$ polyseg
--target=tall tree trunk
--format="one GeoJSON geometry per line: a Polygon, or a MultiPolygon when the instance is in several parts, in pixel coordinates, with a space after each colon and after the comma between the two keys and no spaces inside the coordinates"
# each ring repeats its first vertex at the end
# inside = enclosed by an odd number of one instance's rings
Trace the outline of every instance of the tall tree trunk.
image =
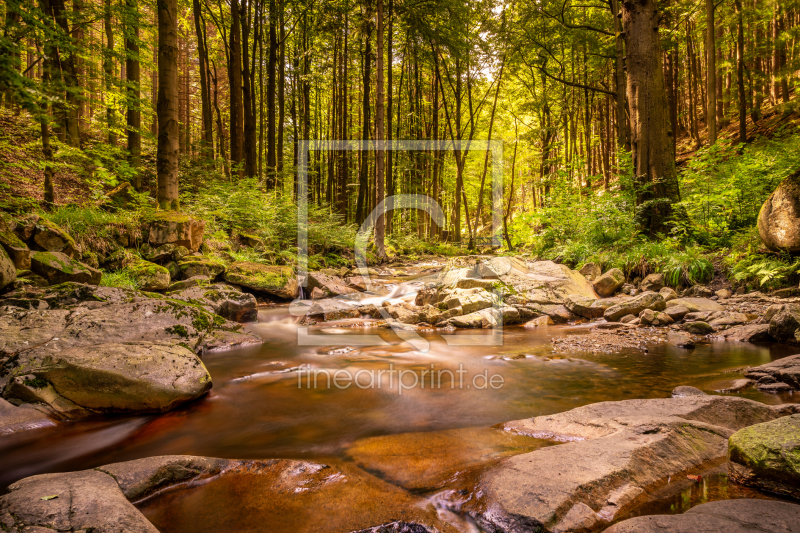
{"type": "Polygon", "coordinates": [[[625,53],[625,40],[622,31],[622,24],[620,19],[619,4],[619,0],[611,0],[612,13],[613,17],[616,36],[615,41],[615,80],[616,94],[615,101],[616,105],[617,143],[620,148],[624,148],[630,151],[630,132],[628,127],[626,109],[626,96],[625,92],[626,84],[626,78],[624,61],[625,53]]]}
{"type": "MultiPolygon", "coordinates": [[[[154,67],[151,72],[151,104],[153,112],[151,127],[151,135],[156,138],[158,134],[158,116],[157,112],[158,90],[158,70],[157,66],[158,62],[158,38],[156,34],[155,38],[155,42],[153,45],[153,63],[154,67]]],[[[154,14],[153,27],[158,28],[158,8],[156,3],[154,14]]]]}
{"type": "MultiPolygon", "coordinates": [[[[74,67],[76,84],[75,89],[75,120],[78,133],[84,129],[84,122],[86,114],[86,100],[83,87],[86,83],[84,59],[77,53],[74,54],[74,67]]],[[[84,14],[84,5],[83,0],[73,0],[73,30],[71,34],[72,40],[76,49],[80,50],[86,46],[85,39],[85,26],[86,22],[84,14]]]]}
{"type": "MultiPolygon", "coordinates": [[[[58,59],[58,50],[49,39],[45,39],[43,44],[44,52],[42,71],[42,83],[43,95],[38,109],[42,142],[42,152],[44,160],[44,204],[47,209],[51,208],[55,203],[53,178],[54,170],[52,163],[53,154],[50,142],[49,113],[48,104],[52,87],[53,77],[55,73],[58,59]]],[[[53,22],[55,17],[53,6],[50,0],[39,0],[39,5],[43,16],[42,25],[52,33],[55,29],[53,22]]]]}
{"type": "MultiPolygon", "coordinates": [[[[255,88],[254,81],[255,51],[250,46],[250,35],[254,28],[254,0],[243,0],[242,9],[240,9],[242,36],[241,42],[242,52],[242,80],[244,117],[243,118],[243,130],[244,134],[243,145],[245,166],[244,171],[245,176],[252,177],[257,176],[257,146],[256,135],[257,129],[255,103],[255,88]]],[[[256,26],[260,23],[260,3],[255,9],[256,26]]],[[[259,28],[255,28],[257,42],[259,28]]]]}
{"type": "Polygon", "coordinates": [[[267,185],[268,189],[275,189],[276,179],[275,173],[277,164],[276,151],[276,69],[278,45],[277,38],[277,8],[275,0],[269,0],[269,39],[267,73],[267,185]]]}
{"type": "Polygon", "coordinates": [[[715,34],[714,19],[714,0],[706,0],[707,35],[706,40],[707,80],[707,112],[706,116],[708,129],[708,142],[709,146],[716,143],[717,135],[717,123],[716,119],[717,97],[716,54],[715,34]]]}
{"type": "Polygon", "coordinates": [[[737,84],[739,115],[739,142],[743,143],[747,142],[746,110],[746,98],[744,80],[744,27],[741,0],[734,0],[734,5],[737,18],[736,62],[737,76],[736,74],[737,84]]]}
{"type": "MultiPolygon", "coordinates": [[[[369,160],[367,148],[370,136],[370,98],[371,64],[372,55],[371,40],[372,28],[370,27],[364,33],[363,71],[362,82],[362,135],[361,166],[359,174],[359,183],[356,214],[356,224],[362,224],[368,213],[368,199],[367,192],[369,188],[368,179],[368,162],[369,160]]],[[[367,9],[372,9],[370,4],[367,9]]]]}
{"type": "MultiPolygon", "coordinates": [[[[753,82],[755,95],[751,116],[754,123],[758,122],[761,118],[761,108],[763,104],[765,81],[763,50],[764,33],[762,21],[756,20],[756,25],[754,51],[755,58],[754,73],[754,78],[753,82]]],[[[759,0],[754,0],[753,7],[754,11],[759,9],[759,0]]]]}
{"type": "Polygon", "coordinates": [[[229,115],[230,123],[230,156],[232,165],[238,166],[239,176],[243,176],[244,170],[242,164],[244,160],[244,114],[242,98],[242,59],[239,0],[231,0],[231,28],[229,38],[230,51],[228,69],[230,105],[229,115]]]}
{"type": "Polygon", "coordinates": [[[277,80],[278,88],[278,122],[276,127],[277,131],[276,164],[276,184],[280,190],[283,186],[284,148],[285,97],[285,74],[286,54],[285,39],[286,41],[284,14],[284,4],[283,0],[279,0],[278,4],[279,16],[280,36],[278,70],[277,80]]]}
{"type": "Polygon", "coordinates": [[[107,143],[115,147],[117,143],[117,136],[115,132],[116,125],[115,112],[112,95],[114,76],[114,37],[112,23],[112,19],[111,0],[104,0],[104,29],[106,37],[106,46],[104,50],[103,63],[105,81],[106,99],[106,113],[107,143]]]}
{"type": "Polygon", "coordinates": [[[623,25],[626,33],[628,76],[627,91],[631,109],[632,147],[635,179],[639,188],[637,192],[638,223],[650,236],[666,232],[669,228],[674,204],[680,201],[675,164],[672,155],[667,106],[661,61],[662,57],[658,31],[659,17],[655,0],[641,0],[635,3],[627,3],[622,5],[623,25]]]}
{"type": "Polygon", "coordinates": [[[212,160],[214,155],[213,140],[213,117],[212,113],[209,82],[208,51],[206,39],[205,22],[202,15],[200,0],[193,0],[193,10],[194,20],[197,42],[200,78],[201,96],[201,115],[202,123],[201,158],[207,161],[212,160]]]}
{"type": "Polygon", "coordinates": [[[159,130],[157,144],[157,179],[158,183],[157,202],[162,209],[179,210],[178,189],[178,155],[179,151],[178,140],[178,49],[177,0],[157,0],[159,24],[158,26],[159,42],[158,72],[159,84],[158,105],[157,109],[159,130]]]}
{"type": "Polygon", "coordinates": [[[126,0],[127,14],[127,20],[132,22],[127,27],[125,33],[126,61],[126,70],[127,82],[126,86],[127,114],[127,146],[130,164],[136,171],[133,184],[136,191],[141,191],[142,187],[141,175],[139,171],[141,148],[141,138],[140,129],[141,125],[140,96],[140,87],[139,36],[139,16],[137,0],[126,0]]]}
{"type": "MultiPolygon", "coordinates": [[[[389,0],[388,9],[387,54],[387,101],[386,118],[387,126],[386,133],[388,145],[386,152],[386,185],[387,197],[394,196],[393,154],[392,146],[393,134],[392,136],[393,118],[393,0],[389,0]]],[[[393,210],[385,218],[385,230],[387,234],[392,234],[393,210]]],[[[439,110],[434,110],[437,114],[439,110]]]]}
{"type": "MultiPolygon", "coordinates": [[[[77,78],[75,66],[76,54],[74,50],[66,54],[60,53],[59,65],[65,88],[65,104],[61,114],[63,137],[64,142],[77,148],[80,144],[78,114],[78,101],[80,89],[77,78]]],[[[54,18],[65,36],[69,37],[71,33],[64,0],[51,0],[51,5],[54,18]]]]}
{"type": "MultiPolygon", "coordinates": [[[[384,41],[383,37],[384,31],[384,0],[377,0],[377,36],[376,51],[377,55],[376,62],[376,140],[379,146],[376,150],[376,191],[375,202],[376,207],[384,200],[385,154],[381,145],[384,140],[384,62],[383,58],[384,50],[384,41]]],[[[387,259],[384,242],[385,232],[384,214],[379,212],[375,227],[375,236],[376,254],[381,263],[387,259]]]]}

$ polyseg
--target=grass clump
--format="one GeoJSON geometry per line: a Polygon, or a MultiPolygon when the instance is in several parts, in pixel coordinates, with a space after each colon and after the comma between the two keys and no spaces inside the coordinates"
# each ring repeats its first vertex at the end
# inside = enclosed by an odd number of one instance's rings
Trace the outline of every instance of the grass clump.
{"type": "Polygon", "coordinates": [[[101,286],[114,287],[127,289],[138,290],[139,286],[137,279],[129,269],[122,269],[111,272],[102,272],[102,277],[100,283],[101,286]]]}

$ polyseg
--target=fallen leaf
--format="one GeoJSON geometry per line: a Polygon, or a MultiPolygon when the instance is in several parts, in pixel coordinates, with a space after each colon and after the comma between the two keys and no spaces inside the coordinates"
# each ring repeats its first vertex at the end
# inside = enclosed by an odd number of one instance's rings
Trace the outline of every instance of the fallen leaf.
{"type": "Polygon", "coordinates": [[[58,495],[48,495],[50,496],[45,496],[40,499],[42,500],[50,500],[55,499],[59,497],[58,495]]]}

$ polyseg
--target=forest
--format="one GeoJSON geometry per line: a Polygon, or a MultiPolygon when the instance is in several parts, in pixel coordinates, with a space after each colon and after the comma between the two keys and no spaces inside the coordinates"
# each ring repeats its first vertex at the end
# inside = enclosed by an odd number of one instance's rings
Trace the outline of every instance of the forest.
{"type": "MultiPolygon", "coordinates": [[[[375,244],[385,261],[384,234],[429,243],[526,247],[576,263],[620,240],[633,244],[632,235],[672,239],[677,245],[731,246],[746,228],[752,228],[761,202],[797,160],[792,99],[798,66],[798,8],[791,2],[601,2],[475,3],[379,1],[292,2],[288,0],[258,1],[49,1],[33,3],[10,0],[5,2],[0,73],[4,108],[14,117],[24,116],[37,127],[20,154],[31,172],[17,172],[15,157],[6,158],[4,206],[25,205],[18,197],[34,197],[43,207],[85,202],[124,182],[168,209],[184,205],[252,233],[275,233],[275,212],[288,212],[296,201],[298,177],[303,175],[312,211],[349,235],[383,199],[400,193],[433,197],[447,214],[440,228],[424,212],[401,208],[377,219],[375,244]],[[473,141],[501,141],[501,161],[469,146],[473,141]],[[392,140],[428,140],[430,150],[393,150],[392,140]],[[316,140],[361,141],[357,150],[330,150],[316,140]],[[503,200],[492,202],[493,166],[501,165],[503,200]],[[65,173],[76,177],[81,192],[73,197],[58,184],[65,173]],[[220,210],[233,199],[272,206],[269,215],[249,205],[220,210]],[[308,168],[298,169],[298,148],[309,142],[308,168]],[[502,235],[492,235],[492,211],[501,209],[502,235]]],[[[276,246],[287,237],[262,235],[276,246]]]]}

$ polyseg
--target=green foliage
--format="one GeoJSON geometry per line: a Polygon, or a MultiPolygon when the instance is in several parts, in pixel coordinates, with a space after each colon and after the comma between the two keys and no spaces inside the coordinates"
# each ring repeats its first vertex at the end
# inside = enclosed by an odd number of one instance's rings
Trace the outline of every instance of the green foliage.
{"type": "Polygon", "coordinates": [[[668,286],[677,287],[682,285],[688,286],[707,283],[714,277],[714,267],[710,260],[704,255],[704,251],[699,247],[693,246],[685,249],[670,256],[661,270],[664,274],[665,282],[668,286]]]}
{"type": "Polygon", "coordinates": [[[102,286],[114,287],[137,290],[139,287],[136,279],[129,270],[124,269],[112,272],[103,272],[100,284],[102,286]]]}
{"type": "Polygon", "coordinates": [[[800,273],[800,260],[796,260],[789,256],[769,256],[758,254],[749,254],[742,257],[731,258],[732,266],[730,276],[732,280],[742,285],[756,286],[764,288],[775,288],[785,285],[790,281],[796,284],[798,271],[800,273]]]}
{"type": "Polygon", "coordinates": [[[65,206],[56,208],[52,211],[41,211],[39,215],[61,227],[74,238],[80,251],[106,252],[116,247],[115,240],[120,236],[126,236],[130,242],[141,238],[141,213],[134,211],[120,211],[112,213],[92,207],[65,206]]]}

